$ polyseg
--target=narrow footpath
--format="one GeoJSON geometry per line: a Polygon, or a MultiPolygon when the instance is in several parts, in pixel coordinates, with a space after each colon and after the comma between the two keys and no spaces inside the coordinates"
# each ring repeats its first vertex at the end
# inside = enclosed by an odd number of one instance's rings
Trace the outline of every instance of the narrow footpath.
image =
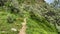
{"type": "Polygon", "coordinates": [[[24,18],[24,22],[22,23],[22,27],[19,32],[19,34],[26,34],[26,18],[24,18]]]}

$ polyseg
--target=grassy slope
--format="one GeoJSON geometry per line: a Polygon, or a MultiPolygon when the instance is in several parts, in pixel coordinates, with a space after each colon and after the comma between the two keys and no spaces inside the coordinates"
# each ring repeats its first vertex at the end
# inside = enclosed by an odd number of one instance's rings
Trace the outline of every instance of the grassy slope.
{"type": "MultiPolygon", "coordinates": [[[[26,30],[27,34],[57,34],[56,31],[55,27],[48,24],[50,23],[45,20],[41,21],[35,20],[37,19],[28,18],[27,21],[27,32],[26,30]]],[[[21,27],[21,22],[22,24],[21,20],[17,20],[13,23],[7,23],[7,19],[6,21],[7,15],[13,16],[11,17],[13,18],[19,18],[18,14],[17,16],[13,14],[9,13],[11,12],[6,12],[6,10],[2,9],[4,10],[0,10],[0,34],[18,34],[18,31],[21,27]],[[12,28],[16,28],[18,30],[16,31],[15,32],[10,29],[12,28]],[[6,32],[3,32],[4,31],[6,32]]],[[[25,15],[27,16],[28,15],[29,17],[29,14],[25,15]]],[[[37,17],[36,16],[36,18],[37,18],[37,17]]],[[[41,18],[42,18],[42,17],[41,16],[41,18]]]]}
{"type": "MultiPolygon", "coordinates": [[[[26,30],[27,34],[58,34],[54,32],[56,32],[56,31],[54,27],[48,25],[48,22],[45,23],[47,24],[43,23],[46,21],[42,22],[44,21],[40,22],[39,21],[29,18],[28,17],[27,24],[27,32],[26,30]]],[[[18,31],[21,27],[21,22],[22,24],[21,20],[18,20],[13,23],[7,23],[7,19],[6,19],[8,14],[12,16],[12,18],[16,18],[20,17],[13,14],[8,13],[10,12],[5,12],[5,10],[1,10],[3,11],[0,11],[0,34],[8,34],[6,33],[11,34],[17,34],[19,32],[17,31],[15,32],[10,29],[12,28],[16,28],[18,31]],[[6,32],[3,32],[4,31],[6,32]]]]}
{"type": "Polygon", "coordinates": [[[31,19],[26,20],[28,21],[27,24],[28,25],[27,28],[27,34],[57,34],[56,32],[56,28],[55,30],[54,26],[48,25],[49,23],[46,21],[42,22],[44,21],[40,22],[39,22],[35,20],[30,18],[31,19]]]}
{"type": "Polygon", "coordinates": [[[13,18],[19,18],[18,14],[17,16],[13,14],[11,14],[8,12],[5,11],[7,10],[1,10],[0,13],[0,34],[17,34],[19,32],[17,31],[15,32],[10,29],[12,28],[16,28],[18,31],[21,27],[21,20],[17,20],[13,23],[7,23],[7,16],[9,15],[13,18]],[[6,32],[3,32],[4,31],[6,32]]]}

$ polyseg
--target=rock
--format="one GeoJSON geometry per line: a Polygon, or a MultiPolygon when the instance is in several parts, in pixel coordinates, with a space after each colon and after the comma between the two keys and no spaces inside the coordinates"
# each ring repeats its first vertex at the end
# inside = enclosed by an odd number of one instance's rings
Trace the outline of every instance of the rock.
{"type": "Polygon", "coordinates": [[[12,31],[17,31],[17,29],[15,28],[11,28],[12,31]]]}

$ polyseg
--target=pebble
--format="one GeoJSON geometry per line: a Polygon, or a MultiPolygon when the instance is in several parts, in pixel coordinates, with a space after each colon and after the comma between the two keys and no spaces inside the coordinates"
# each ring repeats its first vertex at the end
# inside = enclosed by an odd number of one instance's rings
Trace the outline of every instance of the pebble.
{"type": "Polygon", "coordinates": [[[17,31],[17,29],[15,28],[11,28],[12,31],[17,31]]]}

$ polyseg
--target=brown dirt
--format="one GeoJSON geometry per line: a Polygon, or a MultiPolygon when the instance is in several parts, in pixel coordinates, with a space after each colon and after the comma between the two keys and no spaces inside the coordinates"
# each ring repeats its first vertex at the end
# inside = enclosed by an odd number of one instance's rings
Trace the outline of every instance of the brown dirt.
{"type": "Polygon", "coordinates": [[[22,23],[22,27],[19,32],[19,34],[26,34],[26,18],[24,18],[24,22],[22,23]]]}

